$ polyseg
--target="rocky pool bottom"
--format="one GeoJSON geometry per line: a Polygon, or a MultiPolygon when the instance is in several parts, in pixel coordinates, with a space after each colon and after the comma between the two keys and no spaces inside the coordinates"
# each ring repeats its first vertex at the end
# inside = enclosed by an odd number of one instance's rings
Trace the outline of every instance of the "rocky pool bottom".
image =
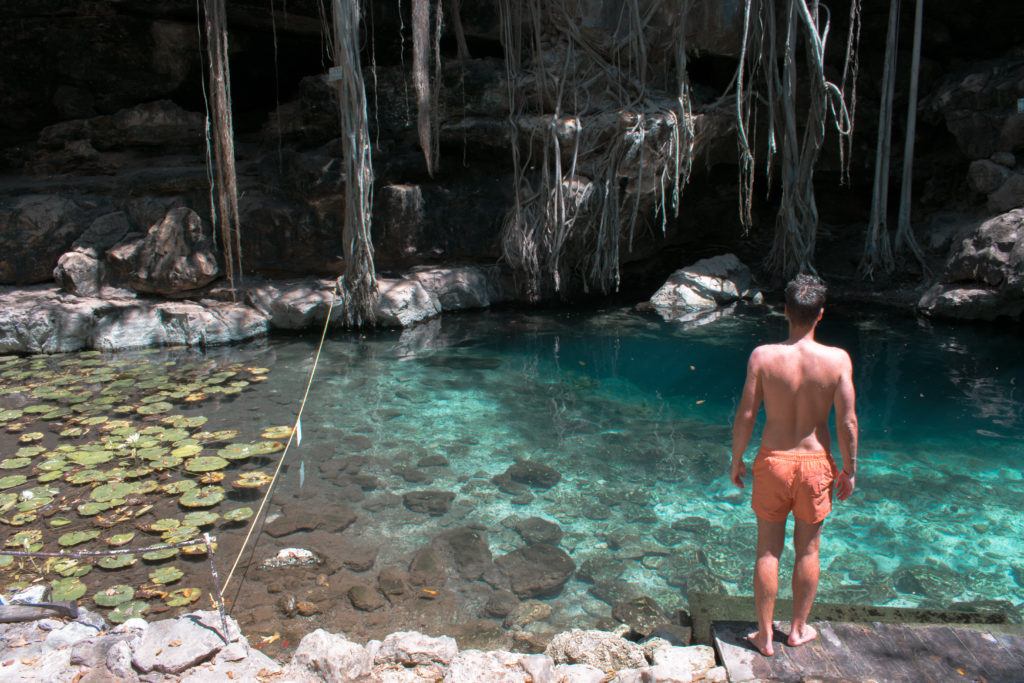
{"type": "MultiPolygon", "coordinates": [[[[302,439],[293,439],[255,549],[248,547],[225,589],[229,609],[255,647],[284,662],[306,634],[318,628],[363,642],[401,630],[454,636],[462,649],[541,651],[558,632],[628,623],[635,629],[677,634],[688,591],[749,594],[756,529],[748,498],[725,479],[732,405],[750,348],[782,334],[779,319],[761,309],[685,330],[626,310],[585,315],[494,312],[445,318],[399,332],[329,337],[302,418],[302,439]]],[[[133,532],[128,548],[206,532],[217,537],[216,563],[223,583],[241,546],[247,522],[236,510],[258,509],[265,476],[273,472],[312,367],[317,340],[296,337],[201,353],[181,350],[0,359],[0,443],[11,478],[0,481],[7,548],[54,548],[101,549],[133,532]]],[[[1022,371],[1011,350],[1020,339],[837,316],[832,329],[854,357],[863,438],[858,492],[826,522],[820,598],[834,602],[997,611],[1018,621],[1024,594],[1020,539],[1024,536],[1024,479],[1021,472],[1021,403],[1013,396],[1022,371]]],[[[15,560],[2,567],[5,587],[42,582],[109,616],[158,618],[209,605],[210,573],[204,554],[143,558],[121,569],[84,560],[73,566],[15,560]],[[110,602],[130,589],[133,601],[100,608],[97,598],[110,602]]],[[[783,559],[783,596],[792,553],[783,559]]]]}

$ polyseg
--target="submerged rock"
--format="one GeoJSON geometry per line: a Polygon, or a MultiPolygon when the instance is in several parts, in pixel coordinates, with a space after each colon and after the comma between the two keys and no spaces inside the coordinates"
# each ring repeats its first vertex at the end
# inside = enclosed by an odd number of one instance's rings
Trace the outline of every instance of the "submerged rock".
{"type": "Polygon", "coordinates": [[[277,569],[299,567],[317,566],[323,563],[323,558],[313,551],[300,548],[284,548],[277,553],[274,557],[263,560],[258,567],[262,569],[277,569]]]}
{"type": "Polygon", "coordinates": [[[403,497],[403,503],[410,510],[435,516],[441,516],[448,512],[455,497],[454,493],[436,490],[426,490],[408,492],[403,497]]]}
{"type": "Polygon", "coordinates": [[[570,556],[563,550],[554,546],[541,543],[516,550],[500,557],[496,558],[495,562],[509,578],[512,592],[520,598],[550,597],[558,593],[575,572],[575,564],[570,556]]]}
{"type": "Polygon", "coordinates": [[[505,473],[512,481],[536,488],[550,488],[556,485],[561,479],[561,474],[553,468],[542,463],[530,460],[521,460],[510,466],[505,473]]]}

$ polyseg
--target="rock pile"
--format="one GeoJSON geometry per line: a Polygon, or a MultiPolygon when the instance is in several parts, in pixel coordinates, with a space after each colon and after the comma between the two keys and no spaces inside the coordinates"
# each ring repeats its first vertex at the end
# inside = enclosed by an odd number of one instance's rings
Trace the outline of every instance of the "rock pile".
{"type": "Polygon", "coordinates": [[[696,681],[725,682],[725,669],[716,666],[713,650],[706,646],[678,647],[656,637],[640,645],[609,632],[574,630],[556,635],[543,654],[526,654],[503,651],[460,650],[455,640],[449,636],[432,637],[416,632],[397,632],[362,645],[318,628],[304,637],[288,663],[282,665],[263,654],[242,635],[234,619],[228,618],[226,635],[216,611],[202,611],[151,623],[135,618],[108,630],[101,616],[80,608],[77,620],[66,622],[54,619],[5,625],[0,630],[0,651],[5,679],[45,681],[75,680],[81,683],[112,680],[157,682],[172,681],[241,681],[394,683],[425,680],[465,683],[484,681],[491,683],[674,683],[696,681]]]}

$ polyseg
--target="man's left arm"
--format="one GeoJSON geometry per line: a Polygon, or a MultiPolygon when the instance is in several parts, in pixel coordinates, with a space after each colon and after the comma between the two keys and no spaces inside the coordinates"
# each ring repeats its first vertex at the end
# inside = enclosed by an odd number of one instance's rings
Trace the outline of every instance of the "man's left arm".
{"type": "Polygon", "coordinates": [[[732,429],[732,458],[730,470],[730,478],[736,486],[743,488],[742,478],[746,475],[746,468],[743,459],[743,455],[748,445],[752,435],[758,411],[763,399],[763,389],[760,377],[760,349],[755,349],[752,353],[748,362],[746,378],[732,429]]]}

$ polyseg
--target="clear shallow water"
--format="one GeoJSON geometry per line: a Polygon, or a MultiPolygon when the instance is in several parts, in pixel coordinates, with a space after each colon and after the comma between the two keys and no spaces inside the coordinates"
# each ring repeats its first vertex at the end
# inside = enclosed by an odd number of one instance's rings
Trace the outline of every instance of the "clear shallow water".
{"type": "MultiPolygon", "coordinates": [[[[349,504],[357,520],[340,535],[322,528],[275,538],[263,535],[254,557],[258,561],[287,546],[314,546],[331,557],[327,567],[290,574],[251,570],[227,592],[244,626],[259,634],[304,632],[320,626],[370,638],[404,627],[437,630],[483,616],[492,587],[452,573],[443,601],[400,601],[372,613],[353,609],[347,590],[358,583],[374,586],[381,567],[409,568],[410,557],[444,531],[467,526],[484,533],[495,558],[525,546],[516,521],[536,516],[557,524],[578,572],[548,604],[553,612],[529,628],[552,630],[593,626],[608,616],[615,601],[648,594],[667,609],[685,607],[687,589],[749,594],[756,528],[748,493],[728,483],[730,425],[749,353],[755,345],[785,337],[785,319],[757,308],[689,331],[622,308],[586,313],[492,311],[445,317],[402,332],[338,333],[328,337],[303,418],[303,443],[292,447],[270,510],[271,520],[296,514],[327,517],[349,504]],[[542,462],[562,475],[555,487],[505,493],[491,479],[522,458],[542,462]],[[435,517],[405,508],[403,494],[425,489],[451,492],[455,496],[447,513],[435,517]],[[354,456],[378,485],[364,492],[340,484],[337,466],[354,456]],[[285,618],[277,608],[280,590],[317,603],[320,615],[285,618]],[[344,567],[356,548],[377,553],[372,569],[344,567]]],[[[820,327],[819,340],[847,347],[853,357],[861,440],[858,488],[852,500],[837,504],[824,529],[820,599],[878,605],[947,607],[959,602],[1002,601],[1011,609],[1024,601],[1024,458],[1024,367],[1019,330],[960,328],[830,309],[820,327]]],[[[287,336],[266,343],[211,351],[205,360],[192,351],[167,350],[154,354],[121,354],[107,360],[214,373],[221,367],[269,367],[268,380],[230,396],[217,394],[193,404],[174,399],[176,413],[210,416],[205,430],[238,429],[238,441],[255,440],[266,426],[292,423],[312,365],[317,339],[287,336]]],[[[218,524],[218,565],[230,564],[242,540],[240,527],[218,524]]],[[[232,464],[226,472],[272,468],[276,454],[232,464]]],[[[250,494],[231,490],[222,508],[259,504],[250,494]]],[[[180,514],[172,500],[158,499],[154,518],[180,514]]],[[[203,557],[183,563],[207,589],[203,557]]],[[[17,449],[16,436],[0,434],[5,451],[17,449]]],[[[94,590],[102,588],[95,571],[82,579],[94,590]]],[[[783,557],[784,596],[792,552],[783,557]]],[[[59,439],[49,432],[41,443],[50,449],[59,439]]]]}
{"type": "MultiPolygon", "coordinates": [[[[524,544],[508,527],[518,518],[537,516],[559,523],[565,533],[561,544],[588,575],[599,574],[598,586],[572,579],[558,600],[563,618],[608,615],[608,605],[596,598],[644,592],[668,607],[684,606],[686,587],[749,594],[755,528],[747,491],[733,488],[727,478],[730,426],[748,355],[755,345],[785,337],[785,320],[760,309],[688,331],[623,309],[584,314],[493,312],[450,317],[403,333],[332,337],[327,343],[303,424],[309,443],[343,444],[353,432],[371,438],[369,469],[394,493],[427,488],[456,492],[451,512],[437,519],[398,510],[378,514],[367,527],[388,540],[379,561],[397,563],[444,528],[470,523],[488,531],[492,553],[500,555],[524,544]],[[539,460],[561,472],[561,482],[526,501],[498,491],[490,479],[519,458],[539,460]],[[449,468],[427,468],[432,484],[408,483],[395,470],[437,453],[448,458],[449,468]],[[677,557],[695,547],[710,570],[710,579],[677,557]],[[685,518],[707,519],[708,533],[693,532],[685,518]]],[[[950,327],[917,321],[830,311],[821,326],[819,340],[847,347],[854,360],[861,433],[859,486],[853,499],[837,505],[825,528],[820,599],[861,603],[937,607],[978,600],[1024,601],[1020,558],[1024,536],[1024,399],[1019,388],[1024,378],[1020,332],[950,327]]],[[[310,366],[310,340],[275,343],[274,383],[283,396],[296,396],[310,366]]],[[[306,445],[294,452],[289,486],[306,445]]]]}

